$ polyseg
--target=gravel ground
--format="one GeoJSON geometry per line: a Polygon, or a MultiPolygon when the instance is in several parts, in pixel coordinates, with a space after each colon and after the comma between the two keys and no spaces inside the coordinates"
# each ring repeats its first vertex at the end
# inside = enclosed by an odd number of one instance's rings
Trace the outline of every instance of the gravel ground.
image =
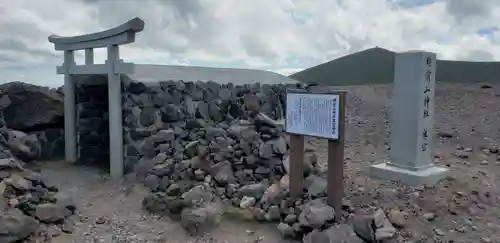
{"type": "MultiPolygon", "coordinates": [[[[436,163],[451,169],[450,177],[433,187],[410,187],[372,179],[366,173],[369,165],[379,163],[388,158],[388,149],[390,102],[390,87],[386,85],[340,88],[348,91],[348,123],[347,128],[345,181],[346,187],[346,202],[352,206],[357,213],[372,212],[378,208],[402,210],[408,214],[408,221],[391,242],[500,242],[500,190],[498,180],[500,176],[500,154],[494,153],[500,142],[500,84],[489,88],[476,85],[438,84],[436,92],[436,127],[434,157],[436,163]]],[[[138,186],[128,198],[121,190],[121,183],[108,181],[104,175],[93,168],[63,165],[59,162],[45,162],[42,167],[44,176],[63,190],[73,194],[79,205],[80,214],[74,234],[57,237],[55,242],[228,242],[283,242],[273,226],[245,223],[223,222],[211,235],[201,238],[188,237],[180,225],[166,218],[159,218],[148,214],[141,210],[140,203],[145,191],[138,186]]],[[[308,145],[317,151],[323,164],[326,160],[326,142],[308,138],[308,145]]],[[[347,214],[346,221],[351,220],[347,214]]]]}
{"type": "Polygon", "coordinates": [[[163,218],[147,213],[141,209],[141,201],[147,190],[137,185],[130,195],[126,196],[123,190],[123,183],[110,181],[105,174],[94,168],[66,165],[59,161],[53,162],[43,162],[42,173],[48,183],[54,183],[61,190],[71,193],[79,205],[74,234],[62,235],[54,239],[54,243],[83,243],[87,242],[118,243],[154,243],[159,242],[164,243],[245,242],[260,242],[265,243],[282,242],[278,232],[273,227],[245,222],[229,222],[223,221],[220,226],[209,235],[202,237],[189,237],[181,226],[168,218],[163,218]]]}

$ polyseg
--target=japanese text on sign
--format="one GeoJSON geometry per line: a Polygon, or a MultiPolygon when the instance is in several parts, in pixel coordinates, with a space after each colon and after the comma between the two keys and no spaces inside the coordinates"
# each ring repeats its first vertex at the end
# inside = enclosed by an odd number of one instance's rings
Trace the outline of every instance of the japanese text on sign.
{"type": "Polygon", "coordinates": [[[339,109],[340,107],[338,94],[319,94],[297,93],[287,93],[286,104],[286,131],[290,133],[303,135],[320,137],[330,139],[338,139],[338,133],[339,109]]]}
{"type": "MultiPolygon", "coordinates": [[[[426,58],[426,65],[425,80],[424,88],[423,92],[424,96],[423,105],[424,106],[423,113],[424,124],[426,124],[429,122],[427,120],[430,115],[429,113],[431,100],[431,96],[430,95],[432,92],[431,88],[433,76],[432,71],[433,70],[432,65],[434,64],[431,56],[430,56],[426,58]]],[[[421,134],[422,138],[421,151],[427,151],[428,147],[428,142],[429,134],[428,129],[425,125],[421,134]]]]}

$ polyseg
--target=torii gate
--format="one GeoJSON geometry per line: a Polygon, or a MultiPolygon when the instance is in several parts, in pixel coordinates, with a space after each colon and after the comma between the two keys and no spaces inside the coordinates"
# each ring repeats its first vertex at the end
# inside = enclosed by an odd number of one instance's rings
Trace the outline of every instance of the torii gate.
{"type": "Polygon", "coordinates": [[[134,72],[134,63],[125,63],[119,57],[119,45],[131,43],[135,42],[135,34],[143,30],[145,23],[140,18],[134,18],[124,24],[114,28],[99,32],[84,35],[69,37],[62,37],[55,35],[48,36],[48,41],[54,44],[55,50],[64,51],[64,60],[63,65],[57,67],[57,74],[64,74],[64,118],[65,160],[69,162],[73,162],[77,161],[76,120],[75,87],[75,80],[73,75],[98,74],[108,74],[109,115],[110,155],[110,173],[112,178],[119,178],[123,176],[124,168],[122,117],[121,85],[120,74],[128,74],[134,72]],[[93,49],[107,47],[107,59],[105,64],[94,64],[94,60],[93,49]],[[85,65],[76,65],[74,58],[74,50],[85,50],[85,65]]]}

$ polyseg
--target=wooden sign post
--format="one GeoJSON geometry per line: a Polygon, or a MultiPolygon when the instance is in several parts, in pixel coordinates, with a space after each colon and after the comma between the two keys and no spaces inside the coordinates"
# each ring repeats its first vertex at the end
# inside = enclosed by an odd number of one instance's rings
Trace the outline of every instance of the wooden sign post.
{"type": "Polygon", "coordinates": [[[334,208],[336,212],[336,220],[341,214],[342,199],[344,192],[343,179],[344,157],[345,123],[345,100],[346,92],[342,91],[325,93],[310,93],[299,90],[287,90],[286,103],[286,131],[290,136],[290,192],[292,197],[299,199],[303,192],[304,148],[304,136],[311,136],[321,138],[328,139],[328,147],[327,198],[328,204],[334,208]]]}

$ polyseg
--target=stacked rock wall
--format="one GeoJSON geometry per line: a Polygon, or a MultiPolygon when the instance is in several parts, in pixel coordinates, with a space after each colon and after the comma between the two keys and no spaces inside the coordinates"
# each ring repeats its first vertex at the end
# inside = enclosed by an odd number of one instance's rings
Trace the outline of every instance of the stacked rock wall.
{"type": "Polygon", "coordinates": [[[260,111],[273,119],[282,119],[284,110],[285,85],[262,85],[256,84],[237,86],[231,84],[223,85],[213,82],[185,82],[168,81],[153,83],[145,83],[130,81],[124,81],[123,90],[123,101],[125,160],[125,172],[130,172],[139,160],[153,159],[159,155],[174,161],[182,161],[206,152],[216,161],[220,162],[222,167],[231,165],[237,168],[238,176],[243,177],[256,171],[260,174],[268,174],[274,172],[259,166],[259,163],[276,163],[278,167],[282,158],[275,158],[275,151],[279,153],[286,149],[286,143],[280,140],[275,142],[274,139],[280,138],[281,130],[261,124],[258,129],[264,130],[262,137],[249,129],[250,124],[246,124],[244,120],[249,116],[248,110],[245,106],[245,96],[252,95],[259,99],[260,111]],[[223,153],[214,153],[215,150],[228,150],[223,153]],[[278,143],[278,148],[272,147],[272,143],[278,143]],[[270,148],[259,151],[261,146],[270,148]]]}
{"type": "Polygon", "coordinates": [[[89,79],[82,79],[77,82],[76,94],[77,120],[78,153],[79,158],[82,162],[94,164],[105,167],[109,167],[109,129],[108,106],[108,90],[106,77],[102,76],[92,75],[89,79]]]}
{"type": "Polygon", "coordinates": [[[126,172],[131,172],[152,191],[143,199],[143,206],[148,210],[157,214],[180,215],[181,225],[192,234],[198,234],[215,224],[217,215],[243,214],[231,210],[223,212],[226,205],[232,205],[251,213],[251,217],[259,221],[280,222],[279,230],[290,236],[299,237],[316,229],[329,226],[335,215],[334,209],[326,204],[326,180],[318,175],[317,158],[313,151],[306,150],[304,158],[305,193],[300,200],[290,198],[288,171],[289,167],[288,152],[289,147],[283,124],[279,121],[284,117],[287,85],[263,85],[255,84],[238,86],[222,85],[212,82],[177,82],[171,81],[152,83],[123,81],[123,105],[126,172]]]}

